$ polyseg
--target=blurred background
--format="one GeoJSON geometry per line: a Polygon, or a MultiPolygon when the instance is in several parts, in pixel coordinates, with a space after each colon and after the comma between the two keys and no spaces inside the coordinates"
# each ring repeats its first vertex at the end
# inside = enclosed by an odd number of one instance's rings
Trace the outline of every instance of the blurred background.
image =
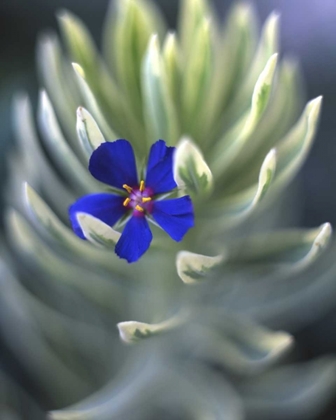
{"type": "MultiPolygon", "coordinates": [[[[281,15],[281,52],[298,57],[301,64],[308,99],[322,94],[324,98],[322,117],[318,134],[312,152],[299,176],[298,197],[300,219],[298,225],[308,227],[317,226],[326,221],[336,225],[336,179],[335,175],[336,134],[336,0],[256,0],[251,2],[255,7],[262,22],[272,10],[277,10],[281,15]]],[[[38,83],[35,67],[35,48],[37,37],[44,31],[52,29],[57,30],[55,14],[59,9],[67,8],[83,19],[92,32],[98,43],[108,0],[1,0],[0,5],[0,118],[1,129],[0,144],[1,149],[0,162],[1,188],[3,188],[6,172],[6,154],[12,143],[11,124],[11,100],[17,90],[27,90],[32,98],[36,98],[38,83]]],[[[314,324],[299,332],[297,338],[299,353],[303,359],[309,359],[317,355],[336,351],[336,301],[335,308],[314,324]]],[[[25,386],[29,386],[20,372],[20,367],[15,364],[3,343],[0,353],[0,363],[18,380],[25,386]]],[[[175,25],[179,0],[155,0],[166,16],[171,28],[175,25]]],[[[225,18],[226,11],[232,4],[233,0],[217,0],[215,3],[220,17],[225,18]]],[[[336,419],[336,405],[327,410],[320,419],[336,419]]],[[[2,210],[2,197],[0,206],[2,210]]]]}

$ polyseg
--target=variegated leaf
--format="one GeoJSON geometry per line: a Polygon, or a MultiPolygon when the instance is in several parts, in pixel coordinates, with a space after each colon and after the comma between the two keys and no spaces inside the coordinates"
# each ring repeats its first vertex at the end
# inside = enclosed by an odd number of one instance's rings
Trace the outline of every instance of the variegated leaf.
{"type": "Polygon", "coordinates": [[[110,141],[114,140],[120,137],[113,131],[102,112],[98,103],[86,79],[85,71],[83,69],[79,64],[73,62],[73,68],[77,77],[78,84],[84,98],[87,107],[93,115],[100,127],[104,134],[108,139],[110,141]]]}
{"type": "Polygon", "coordinates": [[[112,259],[110,250],[91,246],[88,241],[84,241],[75,235],[73,231],[63,224],[56,215],[36,192],[36,191],[27,184],[25,184],[23,194],[25,206],[30,220],[39,231],[42,236],[48,241],[52,240],[63,247],[68,252],[86,261],[91,261],[93,265],[99,265],[109,272],[113,272],[125,275],[125,267],[118,258],[112,259]]]}
{"type": "Polygon", "coordinates": [[[178,122],[176,112],[169,89],[168,90],[167,78],[163,64],[162,57],[159,48],[158,39],[157,35],[153,35],[150,40],[147,51],[144,57],[142,67],[142,82],[144,109],[148,134],[148,140],[151,144],[157,139],[162,138],[166,140],[168,144],[175,144],[178,136],[178,122]]]}
{"type": "MultiPolygon", "coordinates": [[[[265,196],[270,190],[276,169],[277,161],[277,154],[275,149],[272,149],[265,158],[259,172],[258,183],[236,194],[221,200],[214,201],[213,206],[209,211],[208,218],[211,214],[221,222],[223,226],[232,228],[250,215],[260,203],[265,196]]],[[[213,229],[218,229],[215,225],[213,229]]]]}
{"type": "Polygon", "coordinates": [[[210,326],[195,328],[195,338],[197,342],[195,346],[205,358],[223,366],[227,369],[241,375],[254,375],[263,370],[283,356],[291,347],[293,343],[293,337],[288,333],[281,331],[274,332],[251,322],[246,319],[241,319],[237,317],[228,316],[223,318],[213,320],[211,329],[210,326]]]}
{"type": "Polygon", "coordinates": [[[250,109],[233,127],[223,138],[219,140],[218,145],[214,147],[212,154],[211,165],[216,176],[222,176],[232,162],[248,141],[256,128],[263,115],[268,104],[278,58],[277,54],[273,54],[268,60],[255,85],[252,97],[250,109]]]}
{"type": "Polygon", "coordinates": [[[193,253],[186,251],[181,251],[177,254],[176,261],[177,273],[183,282],[189,284],[196,284],[202,281],[217,267],[225,260],[225,255],[220,255],[212,257],[193,253]]]}
{"type": "Polygon", "coordinates": [[[113,248],[120,238],[121,234],[113,229],[105,223],[98,219],[88,214],[84,213],[77,213],[76,216],[83,233],[87,240],[100,247],[113,248]]]}
{"type": "Polygon", "coordinates": [[[278,161],[274,184],[275,191],[288,183],[298,171],[303,163],[311,147],[317,129],[322,101],[322,97],[318,97],[308,103],[305,108],[300,119],[284,139],[279,142],[276,148],[277,150],[278,161]]]}
{"type": "Polygon", "coordinates": [[[181,75],[181,55],[180,46],[177,39],[176,33],[172,32],[169,32],[166,37],[164,41],[162,55],[163,64],[165,72],[167,86],[171,97],[175,104],[178,100],[179,96],[179,86],[181,75]]]}
{"type": "Polygon", "coordinates": [[[70,184],[72,184],[82,193],[86,193],[94,191],[98,189],[98,184],[79,160],[69,146],[61,131],[52,105],[46,92],[42,91],[40,95],[38,115],[39,119],[39,123],[43,136],[44,143],[46,147],[50,152],[52,158],[59,168],[68,179],[70,184]]]}
{"type": "Polygon", "coordinates": [[[245,264],[269,264],[293,270],[299,270],[304,268],[313,263],[327,247],[331,239],[332,229],[330,223],[326,223],[316,229],[302,230],[289,230],[256,235],[244,239],[232,241],[227,248],[227,264],[231,263],[240,265],[245,264]]]}
{"type": "Polygon", "coordinates": [[[63,10],[57,14],[61,30],[71,54],[72,61],[78,62],[86,71],[92,74],[96,73],[96,68],[98,55],[92,37],[83,23],[79,18],[67,10],[63,10]]]}
{"type": "Polygon", "coordinates": [[[199,27],[195,34],[189,52],[185,54],[185,58],[184,71],[182,72],[181,91],[181,110],[182,132],[187,133],[195,139],[200,144],[203,140],[203,126],[205,123],[204,103],[206,99],[213,74],[213,67],[212,65],[214,52],[212,34],[212,22],[204,16],[199,23],[199,27]]]}
{"type": "Polygon", "coordinates": [[[160,323],[152,324],[135,321],[131,321],[121,322],[117,324],[121,340],[128,344],[136,343],[138,341],[166,331],[168,331],[177,327],[185,322],[186,316],[185,314],[179,314],[175,316],[164,321],[160,323]]]}
{"type": "Polygon", "coordinates": [[[88,159],[89,159],[92,153],[101,143],[105,142],[105,139],[99,128],[97,123],[88,111],[82,107],[77,108],[77,122],[76,126],[77,130],[77,134],[83,151],[88,159]]]}
{"type": "Polygon", "coordinates": [[[188,138],[183,138],[178,144],[174,155],[173,172],[175,181],[180,188],[187,193],[193,195],[202,195],[208,193],[212,190],[213,177],[210,169],[204,159],[201,150],[188,138]]]}

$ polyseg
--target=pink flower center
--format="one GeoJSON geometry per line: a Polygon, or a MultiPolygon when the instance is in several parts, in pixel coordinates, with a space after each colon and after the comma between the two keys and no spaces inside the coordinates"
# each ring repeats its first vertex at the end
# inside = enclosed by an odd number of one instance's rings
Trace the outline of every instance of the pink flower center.
{"type": "Polygon", "coordinates": [[[145,182],[141,180],[139,188],[132,188],[125,184],[124,183],[123,187],[130,195],[124,200],[123,205],[128,208],[133,209],[133,216],[143,216],[147,213],[151,213],[153,205],[152,199],[153,193],[151,189],[145,187],[145,182]]]}

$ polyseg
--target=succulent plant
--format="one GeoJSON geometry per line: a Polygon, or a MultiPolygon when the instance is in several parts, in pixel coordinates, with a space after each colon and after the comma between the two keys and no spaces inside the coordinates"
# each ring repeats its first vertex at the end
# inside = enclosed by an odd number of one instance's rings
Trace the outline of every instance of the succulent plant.
{"type": "MultiPolygon", "coordinates": [[[[38,63],[42,86],[37,114],[38,132],[29,98],[18,94],[13,107],[17,146],[11,157],[11,173],[7,189],[6,242],[3,246],[1,324],[8,346],[42,399],[37,404],[3,375],[5,389],[14,389],[21,401],[29,399],[31,419],[44,418],[43,410],[48,410],[52,419],[118,420],[163,419],[313,419],[334,392],[336,363],[332,356],[304,363],[278,363],[292,347],[294,326],[306,321],[322,294],[328,295],[333,270],[326,269],[327,257],[318,258],[328,245],[332,227],[327,223],[315,229],[279,229],[295,205],[284,191],[307,157],[316,131],[322,98],[313,99],[303,107],[299,70],[293,60],[278,57],[278,14],[270,15],[259,34],[253,7],[244,3],[235,4],[223,26],[206,0],[182,0],[177,33],[168,30],[155,4],[144,0],[115,0],[107,16],[101,55],[82,22],[68,11],[59,13],[60,28],[67,48],[65,54],[56,35],[43,35],[38,46],[38,63]],[[123,164],[131,172],[128,158],[114,154],[116,145],[132,144],[142,181],[149,150],[164,145],[170,157],[166,167],[174,200],[192,200],[195,226],[179,235],[176,243],[158,227],[165,225],[155,218],[151,248],[136,262],[130,264],[113,253],[124,225],[115,218],[101,217],[89,208],[75,207],[89,194],[112,195],[115,185],[100,177],[92,178],[87,166],[100,154],[96,169],[110,164],[103,159],[112,152],[113,168],[123,174],[123,164]],[[72,224],[80,239],[72,230],[68,214],[70,206],[72,224]]],[[[130,206],[152,218],[148,207],[135,200],[154,197],[141,195],[146,186],[140,183],[136,198],[126,196],[135,190],[125,182],[120,208],[130,206]]],[[[6,399],[8,413],[15,410],[17,418],[29,418],[12,397],[6,399]]],[[[161,211],[171,205],[159,200],[161,211]]]]}

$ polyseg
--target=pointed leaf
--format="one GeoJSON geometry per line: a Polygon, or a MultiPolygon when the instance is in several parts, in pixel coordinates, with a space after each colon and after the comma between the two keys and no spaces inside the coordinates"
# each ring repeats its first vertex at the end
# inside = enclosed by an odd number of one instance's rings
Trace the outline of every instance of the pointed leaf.
{"type": "Polygon", "coordinates": [[[86,87],[80,86],[86,101],[86,105],[93,114],[101,126],[109,141],[119,137],[112,134],[115,132],[123,132],[125,137],[131,140],[136,139],[136,135],[143,135],[143,129],[139,123],[135,118],[126,99],[100,55],[89,32],[83,23],[79,18],[68,11],[61,11],[58,16],[62,32],[69,50],[72,61],[77,63],[83,70],[85,77],[86,87]],[[99,121],[98,116],[99,113],[103,114],[106,118],[109,124],[99,121]],[[92,103],[94,98],[97,104],[92,103]],[[95,111],[99,111],[97,115],[95,111]]]}
{"type": "MultiPolygon", "coordinates": [[[[36,188],[42,188],[52,207],[61,214],[65,213],[69,204],[75,200],[75,195],[70,189],[69,185],[65,184],[46,156],[36,132],[32,108],[31,104],[27,96],[19,96],[15,98],[13,106],[14,126],[16,139],[22,151],[23,155],[28,157],[33,171],[32,175],[29,181],[36,188]]],[[[23,178],[27,181],[27,174],[23,178]]],[[[20,198],[21,196],[21,183],[20,185],[20,198]]]]}
{"type": "MultiPolygon", "coordinates": [[[[257,23],[254,9],[251,4],[243,2],[233,2],[233,6],[228,13],[228,17],[222,31],[218,31],[214,33],[214,51],[212,63],[212,73],[208,88],[202,105],[204,118],[203,118],[200,136],[202,140],[203,145],[216,142],[219,130],[221,130],[223,123],[223,118],[231,124],[235,119],[241,115],[226,119],[227,111],[227,106],[234,100],[237,90],[245,76],[249,71],[257,40],[257,23]],[[223,69],[225,69],[225,77],[223,77],[223,69]]],[[[211,24],[212,33],[213,28],[211,24]]]]}
{"type": "MultiPolygon", "coordinates": [[[[250,80],[250,86],[252,87],[262,68],[270,56],[273,55],[279,51],[279,33],[280,15],[274,10],[268,17],[265,22],[263,26],[257,51],[249,74],[250,80]]],[[[248,85],[248,79],[247,82],[248,85]]]]}
{"type": "Polygon", "coordinates": [[[148,139],[151,145],[157,139],[162,138],[166,140],[168,144],[175,144],[178,135],[177,118],[173,102],[168,89],[167,78],[159,49],[158,40],[157,36],[153,35],[149,43],[148,49],[144,57],[142,69],[142,82],[144,109],[148,134],[148,139]]]}
{"type": "Polygon", "coordinates": [[[101,247],[112,248],[114,249],[115,244],[117,243],[121,235],[121,234],[113,229],[105,223],[98,219],[88,214],[84,213],[77,213],[76,216],[79,224],[82,229],[84,236],[91,242],[96,245],[101,247]]]}
{"type": "Polygon", "coordinates": [[[318,97],[315,99],[310,101],[306,106],[301,117],[297,123],[283,140],[280,141],[276,147],[278,159],[277,170],[275,175],[274,186],[276,190],[277,190],[289,182],[297,172],[305,160],[310,149],[317,129],[322,101],[322,97],[318,97]]]}
{"type": "Polygon", "coordinates": [[[170,95],[170,96],[175,104],[178,100],[179,96],[180,81],[181,73],[181,54],[180,47],[178,43],[176,33],[172,32],[168,32],[163,45],[163,49],[162,56],[164,68],[165,69],[166,81],[170,95]]]}
{"type": "Polygon", "coordinates": [[[326,223],[316,229],[302,230],[293,230],[274,232],[252,236],[242,240],[233,240],[226,249],[227,253],[226,263],[241,264],[270,264],[278,266],[290,268],[292,270],[299,270],[306,267],[315,261],[326,248],[331,238],[332,230],[330,223],[326,223]]]}
{"type": "Polygon", "coordinates": [[[109,141],[112,141],[120,137],[113,131],[107,122],[90,87],[87,82],[85,73],[82,67],[78,63],[73,63],[73,68],[77,77],[78,84],[84,98],[86,105],[94,117],[109,141]]]}
{"type": "Polygon", "coordinates": [[[202,195],[208,193],[212,190],[212,185],[213,179],[211,171],[206,163],[200,150],[192,141],[191,139],[183,138],[177,146],[174,156],[174,162],[173,166],[174,178],[177,184],[182,190],[191,195],[202,195]]]}
{"type": "Polygon", "coordinates": [[[253,186],[234,195],[228,197],[223,200],[219,200],[213,204],[212,208],[209,211],[208,218],[212,215],[222,222],[223,226],[232,227],[239,223],[251,214],[260,203],[269,191],[276,169],[277,155],[275,149],[272,149],[267,155],[260,169],[258,183],[253,186]]]}
{"type": "Polygon", "coordinates": [[[64,38],[69,49],[72,61],[78,62],[89,73],[94,73],[98,56],[94,43],[87,29],[81,20],[77,16],[66,10],[62,10],[58,15],[59,24],[64,38]]]}
{"type": "Polygon", "coordinates": [[[99,145],[105,141],[104,137],[99,128],[97,124],[89,112],[83,107],[79,107],[77,110],[77,123],[76,127],[78,136],[82,149],[86,156],[88,161],[94,150],[99,147],[99,145]]]}
{"type": "Polygon", "coordinates": [[[176,261],[177,273],[183,282],[189,284],[195,284],[200,282],[207,278],[207,276],[221,264],[225,259],[224,255],[220,255],[212,257],[193,253],[186,251],[181,251],[177,254],[176,261]]]}
{"type": "Polygon", "coordinates": [[[64,62],[61,47],[56,36],[48,34],[40,38],[38,45],[37,56],[37,62],[39,67],[39,71],[49,96],[55,108],[56,112],[60,119],[60,122],[73,146],[78,151],[78,144],[74,129],[75,117],[74,112],[79,102],[80,94],[75,82],[75,77],[71,72],[71,66],[66,62],[64,62]]]}
{"type": "Polygon", "coordinates": [[[215,313],[213,318],[212,327],[217,324],[217,329],[208,327],[196,329],[195,334],[197,344],[194,348],[198,348],[206,359],[222,365],[227,369],[235,373],[247,375],[255,375],[269,366],[281,358],[285,352],[289,350],[293,343],[293,337],[288,333],[281,331],[274,332],[265,328],[259,326],[245,319],[229,317],[219,317],[215,313]]]}
{"type": "Polygon", "coordinates": [[[288,132],[296,121],[302,106],[302,90],[299,71],[297,62],[292,59],[285,59],[280,63],[279,72],[270,101],[264,116],[248,142],[244,145],[244,153],[239,153],[234,160],[234,164],[225,178],[226,191],[237,191],[251,184],[251,181],[260,168],[260,162],[270,148],[276,147],[279,142],[288,132]],[[276,131],[273,127],[277,127],[276,131]]]}
{"type": "Polygon", "coordinates": [[[181,3],[181,9],[179,15],[180,18],[179,23],[179,28],[178,32],[181,38],[181,43],[183,51],[183,54],[189,54],[191,50],[194,46],[195,35],[197,34],[204,19],[209,19],[211,15],[211,10],[207,1],[208,0],[182,0],[181,3]]]}
{"type": "Polygon", "coordinates": [[[203,18],[198,30],[195,34],[195,38],[188,54],[186,60],[182,74],[181,89],[181,107],[182,131],[195,139],[200,143],[203,141],[203,135],[200,137],[200,130],[203,130],[204,120],[205,116],[204,111],[204,103],[208,93],[210,83],[213,73],[213,43],[211,27],[212,23],[209,19],[203,18]]]}
{"type": "Polygon", "coordinates": [[[309,251],[301,260],[297,261],[295,265],[294,264],[295,269],[300,270],[305,268],[314,262],[320,255],[328,246],[330,242],[332,233],[332,228],[329,223],[325,223],[318,229],[311,233],[310,239],[312,242],[311,247],[309,251]]]}
{"type": "Polygon", "coordinates": [[[163,332],[168,331],[177,327],[185,322],[185,314],[178,314],[160,323],[152,324],[144,323],[135,321],[131,321],[121,322],[117,324],[121,340],[128,344],[136,343],[141,340],[163,332]]]}
{"type": "Polygon", "coordinates": [[[257,51],[246,75],[246,79],[242,82],[237,91],[228,112],[228,116],[230,119],[239,117],[242,108],[245,108],[248,102],[260,73],[265,66],[270,57],[279,51],[278,39],[279,37],[279,14],[272,12],[265,22],[262,31],[257,51]]]}
{"type": "Polygon", "coordinates": [[[84,193],[97,190],[99,185],[92,177],[87,169],[83,166],[67,143],[62,133],[56,118],[52,105],[46,92],[42,91],[40,95],[38,116],[39,118],[39,123],[43,136],[44,144],[49,151],[54,162],[63,173],[69,183],[75,186],[79,192],[84,193]]]}
{"type": "Polygon", "coordinates": [[[261,73],[255,85],[252,97],[250,109],[219,142],[212,154],[212,160],[211,165],[217,177],[218,176],[222,176],[229,166],[234,160],[243,147],[248,141],[256,128],[268,104],[277,62],[277,54],[273,54],[268,61],[264,69],[261,73]]]}
{"type": "Polygon", "coordinates": [[[116,0],[111,7],[108,16],[104,37],[104,51],[109,64],[116,75],[116,77],[126,96],[128,106],[134,113],[138,119],[142,117],[141,89],[141,71],[142,61],[150,38],[153,33],[160,34],[165,26],[161,15],[154,3],[146,0],[116,0]]]}
{"type": "Polygon", "coordinates": [[[125,271],[124,265],[120,264],[120,260],[111,258],[111,254],[110,250],[93,247],[86,241],[84,241],[76,236],[71,229],[64,225],[35,191],[27,184],[25,184],[23,193],[24,203],[27,209],[28,215],[31,221],[43,237],[48,241],[53,241],[53,244],[58,244],[66,251],[83,260],[91,262],[93,265],[100,266],[106,269],[109,273],[114,272],[124,275],[125,271]]]}

